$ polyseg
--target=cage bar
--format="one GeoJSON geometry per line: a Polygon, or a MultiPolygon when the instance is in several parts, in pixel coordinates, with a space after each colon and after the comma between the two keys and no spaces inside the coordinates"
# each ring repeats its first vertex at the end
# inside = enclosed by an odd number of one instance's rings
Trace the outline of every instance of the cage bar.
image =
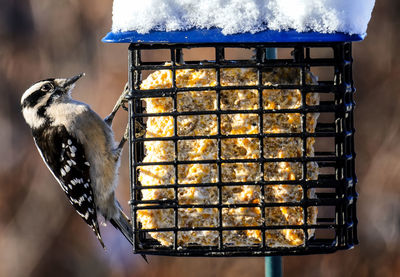
{"type": "Polygon", "coordinates": [[[356,192],[353,111],[354,107],[352,69],[351,42],[286,42],[282,43],[157,43],[151,44],[131,43],[129,47],[129,97],[131,202],[132,222],[134,229],[134,253],[177,256],[241,256],[294,255],[328,253],[351,248],[357,243],[356,192]],[[184,117],[215,118],[216,128],[214,132],[184,135],[180,134],[179,119],[184,117]],[[302,103],[296,108],[290,107],[272,108],[265,105],[265,95],[270,91],[299,91],[302,103]],[[183,159],[179,157],[180,146],[207,140],[215,143],[215,155],[206,159],[183,159]],[[215,82],[210,85],[183,86],[177,84],[177,75],[183,70],[210,70],[215,72],[215,82]],[[180,170],[194,164],[216,169],[216,181],[185,183],[180,182],[180,170]],[[179,97],[190,92],[215,94],[215,109],[181,109],[179,97]],[[223,149],[229,146],[229,142],[241,139],[258,142],[258,154],[254,157],[227,157],[223,149]],[[147,167],[162,166],[173,171],[171,182],[158,184],[141,184],[141,172],[147,167]],[[206,189],[217,193],[216,201],[207,203],[183,203],[180,199],[179,191],[185,188],[206,189]],[[180,222],[185,212],[191,209],[215,211],[217,224],[204,226],[200,218],[194,226],[182,226],[180,222]],[[229,133],[222,126],[229,117],[235,118],[235,115],[256,118],[255,132],[229,133]],[[253,92],[258,96],[255,108],[243,108],[239,105],[228,107],[222,105],[223,99],[228,99],[232,91],[253,92]],[[240,201],[228,202],[223,196],[227,188],[233,189],[239,186],[259,189],[259,201],[240,201]],[[146,146],[149,142],[173,145],[174,155],[163,161],[145,161],[146,146]],[[267,155],[267,144],[285,140],[300,143],[301,154],[293,156],[267,155]],[[257,82],[224,85],[221,75],[228,69],[245,69],[255,73],[257,82]],[[275,180],[266,176],[266,168],[284,163],[294,165],[301,169],[298,177],[285,180],[275,180]],[[239,181],[224,179],[224,172],[238,164],[253,165],[260,174],[254,179],[239,181]],[[280,117],[299,118],[300,128],[294,127],[292,131],[278,132],[265,132],[266,119],[280,117]],[[267,191],[284,185],[298,188],[302,192],[301,199],[281,202],[269,200],[267,191]],[[224,219],[231,210],[236,211],[257,211],[257,224],[226,226],[224,219]],[[172,81],[169,87],[142,88],[142,84],[148,75],[157,71],[170,72],[172,81]],[[173,121],[173,133],[164,136],[148,134],[148,123],[154,118],[167,118],[173,121]],[[283,209],[301,211],[302,215],[298,222],[269,223],[270,212],[283,209]],[[170,215],[172,223],[162,227],[147,228],[143,226],[143,216],[154,211],[170,215]],[[303,239],[295,245],[270,245],[271,234],[280,234],[286,230],[303,235],[303,239]],[[184,234],[190,236],[201,232],[218,236],[214,243],[205,245],[192,242],[187,244],[181,241],[184,234]],[[146,100],[151,98],[166,102],[171,101],[171,109],[159,113],[147,111],[146,100]],[[298,82],[289,83],[283,80],[266,81],[264,75],[271,72],[271,76],[283,69],[290,73],[294,72],[298,82]],[[239,246],[224,240],[230,234],[257,234],[256,239],[239,246]],[[214,54],[214,59],[201,58],[197,60],[185,59],[185,51],[200,48],[214,54]],[[160,199],[147,199],[142,196],[151,190],[171,191],[172,197],[160,199]],[[252,57],[243,60],[227,58],[227,52],[233,50],[253,51],[252,57]],[[152,61],[145,60],[143,53],[150,50],[165,51],[168,55],[152,61]],[[278,48],[278,59],[266,59],[266,48],[278,48]],[[314,129],[308,128],[309,119],[316,114],[320,115],[314,129]],[[319,95],[319,103],[306,103],[310,94],[319,95]],[[161,243],[155,234],[167,234],[170,243],[161,243]],[[311,178],[310,174],[310,163],[317,167],[317,178],[311,178]],[[310,72],[321,78],[317,81],[310,81],[310,72]],[[310,145],[314,147],[311,155],[310,145]]]}

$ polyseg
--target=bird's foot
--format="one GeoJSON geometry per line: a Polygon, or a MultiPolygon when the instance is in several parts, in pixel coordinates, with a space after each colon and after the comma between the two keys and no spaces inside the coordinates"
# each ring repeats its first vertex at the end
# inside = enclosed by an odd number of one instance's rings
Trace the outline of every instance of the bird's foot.
{"type": "Polygon", "coordinates": [[[125,110],[128,110],[126,106],[125,105],[127,102],[128,101],[126,97],[128,95],[129,91],[129,86],[127,82],[126,84],[123,91],[115,105],[112,111],[104,120],[105,121],[107,125],[111,126],[116,113],[121,107],[125,110]]]}

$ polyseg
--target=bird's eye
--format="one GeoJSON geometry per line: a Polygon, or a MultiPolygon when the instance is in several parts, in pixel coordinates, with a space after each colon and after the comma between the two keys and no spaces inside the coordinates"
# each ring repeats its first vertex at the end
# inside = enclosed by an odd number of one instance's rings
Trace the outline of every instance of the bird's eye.
{"type": "Polygon", "coordinates": [[[41,88],[41,90],[47,92],[51,90],[52,88],[53,90],[53,85],[51,83],[48,83],[44,84],[41,88]]]}

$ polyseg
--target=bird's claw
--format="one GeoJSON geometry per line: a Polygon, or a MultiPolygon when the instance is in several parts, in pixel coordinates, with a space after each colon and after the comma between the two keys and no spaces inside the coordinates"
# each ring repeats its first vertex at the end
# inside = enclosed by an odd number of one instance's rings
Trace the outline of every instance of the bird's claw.
{"type": "Polygon", "coordinates": [[[128,95],[129,91],[129,86],[127,82],[126,84],[123,91],[114,107],[112,111],[104,120],[105,121],[107,125],[111,126],[116,113],[121,107],[126,111],[128,111],[128,109],[125,105],[128,101],[129,100],[125,97],[128,95]]]}

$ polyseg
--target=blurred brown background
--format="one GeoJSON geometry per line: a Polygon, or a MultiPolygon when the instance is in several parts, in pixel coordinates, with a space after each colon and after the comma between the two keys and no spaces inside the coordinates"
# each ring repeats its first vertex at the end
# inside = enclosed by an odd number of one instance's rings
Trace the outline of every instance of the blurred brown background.
{"type": "MultiPolygon", "coordinates": [[[[184,258],[150,257],[150,265],[145,264],[140,257],[133,255],[130,247],[112,227],[101,228],[108,249],[104,252],[92,232],[72,209],[56,182],[42,162],[34,146],[28,126],[24,123],[19,106],[20,97],[24,90],[37,80],[49,77],[66,77],[81,72],[86,72],[86,77],[80,80],[74,94],[77,99],[87,102],[103,117],[109,112],[127,80],[127,44],[106,44],[99,41],[111,28],[112,1],[78,0],[1,0],[0,5],[0,198],[0,276],[233,276],[264,276],[263,258],[184,258]]],[[[400,276],[400,146],[398,137],[400,133],[400,58],[396,50],[400,44],[400,2],[396,0],[379,0],[376,4],[365,41],[354,43],[354,79],[357,90],[356,129],[357,172],[359,180],[358,189],[360,196],[358,203],[359,237],[361,244],[354,249],[329,255],[319,255],[284,258],[284,276],[400,276]]],[[[128,193],[128,179],[127,156],[125,152],[120,174],[119,197],[127,209],[128,193]]],[[[114,127],[117,137],[121,135],[127,116],[122,113],[117,117],[114,127]]]]}

